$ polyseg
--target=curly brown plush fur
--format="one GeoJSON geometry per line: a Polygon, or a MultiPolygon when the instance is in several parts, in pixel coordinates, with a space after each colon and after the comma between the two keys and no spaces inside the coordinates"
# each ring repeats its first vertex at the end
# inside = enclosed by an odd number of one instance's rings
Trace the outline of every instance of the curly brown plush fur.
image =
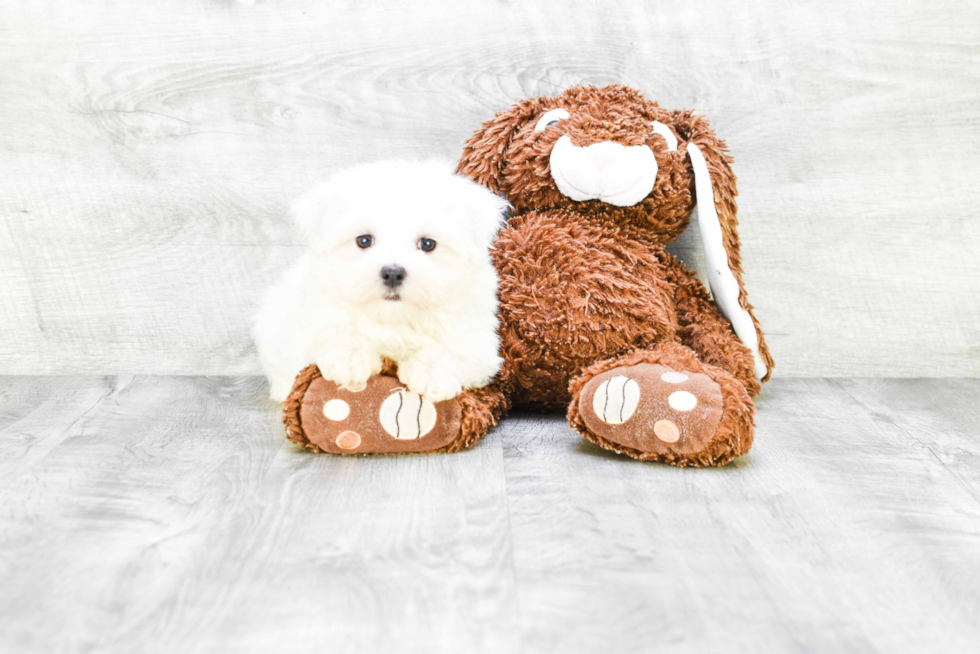
{"type": "Polygon", "coordinates": [[[485,123],[467,143],[457,171],[502,194],[513,206],[511,218],[498,237],[494,256],[500,278],[500,307],[503,365],[498,386],[519,406],[550,409],[567,406],[571,424],[593,442],[644,460],[657,459],[677,465],[720,465],[747,451],[752,441],[752,404],[750,398],[761,390],[750,350],[742,344],[694,274],[664,250],[687,227],[696,202],[695,181],[686,144],[696,143],[707,163],[715,193],[715,202],[730,267],[740,287],[739,302],[750,315],[758,333],[760,355],[771,373],[773,362],[743,286],[736,213],[736,187],[726,147],[704,119],[688,111],[666,111],[631,88],[615,85],[602,88],[577,86],[554,98],[543,97],[524,100],[485,123]],[[683,455],[630,451],[590,433],[577,416],[578,393],[589,379],[600,372],[641,361],[659,361],[711,376],[721,387],[726,409],[717,434],[701,452],[683,455]],[[659,171],[652,192],[634,206],[618,207],[598,200],[574,201],[560,192],[552,178],[549,157],[558,139],[567,135],[577,148],[610,140],[626,146],[647,145],[655,155],[659,171]],[[570,117],[540,133],[534,129],[539,116],[554,108],[566,108],[570,117]],[[669,126],[679,141],[676,151],[669,151],[665,139],[650,130],[653,120],[669,126]],[[667,343],[678,343],[678,348],[657,347],[667,343]]]}
{"type": "Polygon", "coordinates": [[[583,370],[581,375],[572,380],[570,387],[572,399],[568,409],[569,424],[587,439],[605,448],[645,461],[659,461],[679,466],[716,466],[723,465],[749,451],[753,441],[754,405],[744,386],[725,371],[715,366],[706,365],[699,361],[693,351],[676,343],[664,343],[651,350],[636,350],[623,358],[601,361],[583,370]],[[705,373],[720,386],[723,402],[723,413],[717,429],[703,449],[691,455],[683,456],[673,452],[662,453],[643,451],[618,444],[593,433],[586,426],[579,409],[579,399],[583,388],[588,380],[601,373],[618,367],[631,366],[640,363],[659,363],[674,369],[705,373]]]}
{"type": "MultiPolygon", "coordinates": [[[[458,434],[446,445],[425,453],[452,453],[471,447],[498,423],[499,418],[509,409],[509,403],[505,395],[493,386],[479,389],[467,389],[453,400],[459,404],[461,413],[458,434]]],[[[297,377],[290,394],[284,403],[282,420],[286,430],[287,438],[297,444],[316,452],[325,451],[311,440],[307,434],[302,419],[302,412],[304,400],[310,387],[321,375],[318,367],[314,364],[306,367],[297,377]]],[[[397,367],[386,358],[381,375],[397,377],[397,367]]],[[[398,452],[373,452],[373,454],[396,453],[398,452]]],[[[354,455],[359,452],[347,452],[354,455]]]]}

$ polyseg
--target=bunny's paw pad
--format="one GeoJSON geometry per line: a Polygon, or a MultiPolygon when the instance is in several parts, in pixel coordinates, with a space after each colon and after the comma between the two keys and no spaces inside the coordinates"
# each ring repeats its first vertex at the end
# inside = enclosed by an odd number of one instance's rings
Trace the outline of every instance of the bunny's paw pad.
{"type": "MultiPolygon", "coordinates": [[[[431,452],[447,446],[459,435],[461,423],[461,407],[456,399],[433,403],[405,388],[395,376],[377,375],[360,387],[342,387],[317,375],[308,386],[299,406],[299,417],[304,438],[321,451],[337,454],[386,454],[431,452]]],[[[287,436],[294,439],[287,423],[287,436]]]]}
{"type": "Polygon", "coordinates": [[[720,385],[705,374],[673,369],[660,364],[641,363],[633,366],[618,367],[595,376],[583,387],[579,401],[579,411],[588,430],[606,441],[643,453],[662,455],[686,455],[702,451],[717,433],[723,411],[723,400],[720,385]]]}

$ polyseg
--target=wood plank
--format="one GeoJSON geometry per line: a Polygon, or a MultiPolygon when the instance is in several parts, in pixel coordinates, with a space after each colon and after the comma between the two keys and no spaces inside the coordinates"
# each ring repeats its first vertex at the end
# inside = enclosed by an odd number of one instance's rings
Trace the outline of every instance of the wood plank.
{"type": "MultiPolygon", "coordinates": [[[[805,7],[765,0],[748,5],[716,2],[549,2],[499,5],[436,1],[421,11],[407,3],[208,3],[170,0],[152,3],[0,3],[0,288],[0,373],[258,373],[247,327],[258,294],[300,251],[301,241],[284,213],[291,198],[321,176],[354,162],[382,157],[458,156],[463,141],[480,122],[524,96],[556,92],[575,83],[630,83],[668,106],[704,111],[735,152],[748,283],[782,376],[980,376],[980,258],[980,223],[973,219],[980,138],[975,108],[980,100],[980,5],[966,2],[869,5],[840,1],[805,7]]],[[[679,248],[690,255],[697,239],[685,238],[679,248]]]]}
{"type": "Polygon", "coordinates": [[[846,392],[871,411],[877,420],[890,423],[902,431],[914,447],[935,458],[980,503],[980,406],[977,401],[978,389],[975,381],[956,379],[930,380],[915,379],[909,380],[880,382],[876,380],[838,380],[846,392]]]}
{"type": "MultiPolygon", "coordinates": [[[[193,640],[198,651],[268,652],[289,644],[290,651],[371,652],[518,652],[517,606],[500,443],[493,436],[472,451],[449,456],[434,455],[408,458],[346,459],[313,456],[291,444],[284,447],[255,496],[255,526],[242,535],[246,538],[225,571],[235,579],[233,588],[193,640]]],[[[214,582],[216,592],[224,588],[225,578],[214,582]]]]}
{"type": "Polygon", "coordinates": [[[3,437],[0,441],[0,487],[13,482],[76,431],[79,423],[115,392],[112,378],[33,377],[10,383],[0,383],[0,424],[3,428],[3,437]]]}
{"type": "Polygon", "coordinates": [[[20,471],[14,461],[0,482],[0,648],[4,652],[52,651],[271,651],[290,643],[289,651],[392,651],[396,649],[489,652],[515,651],[514,593],[500,445],[496,438],[462,455],[379,459],[344,459],[314,456],[288,443],[259,378],[138,377],[130,380],[78,379],[56,382],[4,378],[0,398],[0,444],[16,439],[27,426],[36,437],[54,438],[70,417],[84,411],[47,455],[20,471]],[[41,396],[41,388],[54,389],[73,386],[76,396],[62,392],[62,411],[41,396]],[[23,407],[36,400],[38,408],[25,417],[23,407]],[[104,398],[91,408],[92,395],[104,398]]]}

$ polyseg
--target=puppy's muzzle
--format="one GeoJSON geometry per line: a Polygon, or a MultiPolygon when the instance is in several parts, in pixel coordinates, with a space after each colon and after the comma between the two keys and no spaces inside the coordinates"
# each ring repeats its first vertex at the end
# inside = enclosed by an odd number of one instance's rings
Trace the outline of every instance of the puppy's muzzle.
{"type": "Polygon", "coordinates": [[[407,275],[407,272],[404,267],[398,266],[384,266],[381,270],[381,276],[384,283],[387,287],[394,289],[401,285],[407,275]]]}

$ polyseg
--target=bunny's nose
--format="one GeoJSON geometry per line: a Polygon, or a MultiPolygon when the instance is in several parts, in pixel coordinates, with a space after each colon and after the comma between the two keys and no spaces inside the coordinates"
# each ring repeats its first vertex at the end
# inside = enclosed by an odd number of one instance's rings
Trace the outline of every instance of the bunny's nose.
{"type": "Polygon", "coordinates": [[[391,288],[395,288],[401,285],[407,274],[407,272],[404,267],[398,266],[384,266],[381,270],[381,276],[385,285],[391,288]]]}
{"type": "Polygon", "coordinates": [[[585,148],[588,158],[598,171],[602,171],[621,160],[625,148],[618,143],[609,141],[594,144],[585,148]]]}

